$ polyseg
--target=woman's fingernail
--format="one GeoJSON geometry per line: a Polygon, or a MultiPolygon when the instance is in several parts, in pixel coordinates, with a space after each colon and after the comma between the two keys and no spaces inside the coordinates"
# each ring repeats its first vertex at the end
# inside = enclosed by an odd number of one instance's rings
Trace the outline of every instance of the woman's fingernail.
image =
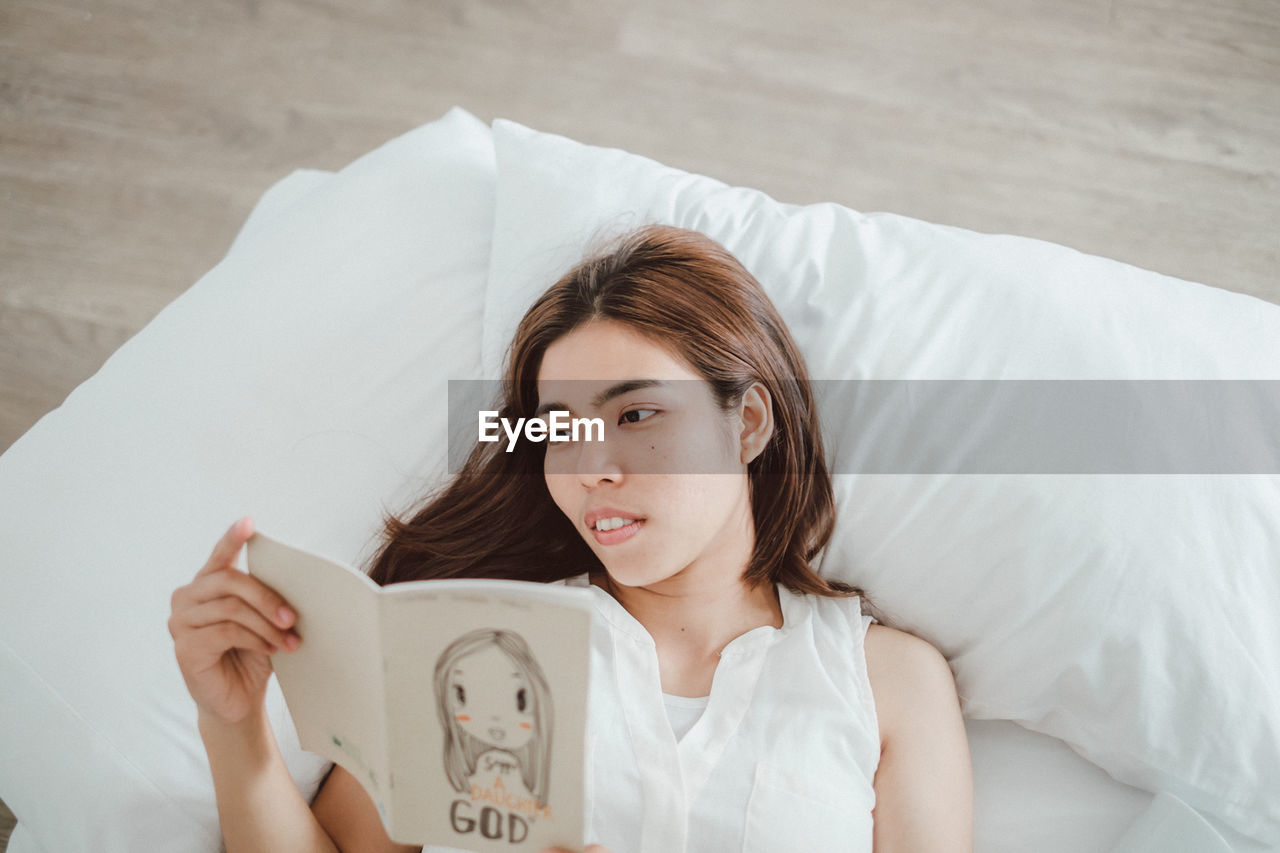
{"type": "Polygon", "coordinates": [[[285,643],[289,650],[296,650],[300,644],[300,639],[297,635],[291,634],[286,636],[285,643]]]}
{"type": "Polygon", "coordinates": [[[293,616],[292,612],[286,607],[282,606],[278,608],[276,617],[278,622],[282,627],[286,627],[291,623],[293,616]]]}

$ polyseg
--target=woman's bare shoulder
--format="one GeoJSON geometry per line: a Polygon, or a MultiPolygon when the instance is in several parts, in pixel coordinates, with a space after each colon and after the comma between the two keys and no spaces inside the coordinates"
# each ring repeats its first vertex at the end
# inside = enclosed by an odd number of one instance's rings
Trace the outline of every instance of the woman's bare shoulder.
{"type": "Polygon", "coordinates": [[[933,708],[952,707],[957,700],[955,681],[948,662],[941,652],[929,642],[911,633],[873,622],[868,627],[864,642],[867,669],[879,722],[882,747],[900,730],[933,708]]]}

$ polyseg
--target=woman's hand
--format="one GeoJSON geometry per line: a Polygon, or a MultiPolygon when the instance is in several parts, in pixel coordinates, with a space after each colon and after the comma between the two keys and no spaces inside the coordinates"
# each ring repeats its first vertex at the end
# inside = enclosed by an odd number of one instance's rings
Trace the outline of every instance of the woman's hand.
{"type": "Polygon", "coordinates": [[[270,654],[283,649],[293,651],[301,640],[290,628],[296,617],[283,598],[268,586],[235,567],[234,562],[241,548],[254,532],[251,518],[238,520],[217,543],[204,567],[196,574],[192,582],[175,590],[171,598],[171,615],[168,623],[178,663],[189,691],[201,713],[228,724],[239,723],[262,706],[271,669],[270,654]]]}

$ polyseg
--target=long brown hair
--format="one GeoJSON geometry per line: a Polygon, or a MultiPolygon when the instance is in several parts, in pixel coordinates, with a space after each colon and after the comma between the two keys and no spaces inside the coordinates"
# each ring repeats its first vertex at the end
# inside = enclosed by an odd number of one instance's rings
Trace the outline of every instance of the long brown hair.
{"type": "MultiPolygon", "coordinates": [[[[508,349],[499,417],[511,419],[534,417],[538,406],[536,379],[544,352],[552,343],[593,318],[621,322],[682,358],[708,382],[721,409],[735,408],[753,382],[761,382],[772,395],[774,432],[763,452],[747,465],[756,541],[743,580],[750,585],[777,582],[796,592],[830,596],[863,594],[860,589],[820,577],[809,563],[831,537],[836,512],[814,400],[803,359],[782,319],[757,280],[725,248],[698,232],[654,224],[626,234],[608,249],[588,257],[548,289],[525,314],[508,349]]],[[[543,445],[521,440],[509,454],[496,443],[477,443],[458,475],[427,499],[410,519],[387,518],[382,549],[374,560],[369,574],[379,585],[424,578],[482,577],[553,581],[604,568],[589,547],[549,496],[543,476],[543,445]]]]}

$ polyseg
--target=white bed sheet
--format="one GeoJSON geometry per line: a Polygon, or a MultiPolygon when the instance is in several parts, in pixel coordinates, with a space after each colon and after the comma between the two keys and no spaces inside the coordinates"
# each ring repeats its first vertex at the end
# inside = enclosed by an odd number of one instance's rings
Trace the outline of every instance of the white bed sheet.
{"type": "MultiPolygon", "coordinates": [[[[1096,766],[1074,753],[1063,741],[1022,728],[1011,721],[965,721],[972,753],[975,787],[975,853],[1125,853],[1267,853],[1273,849],[1250,840],[1168,798],[1158,798],[1147,792],[1114,780],[1096,766]],[[1204,834],[1206,828],[1218,836],[1216,840],[1204,834]]],[[[7,853],[45,853],[19,822],[11,837],[7,853]]]]}
{"type": "Polygon", "coordinates": [[[1088,853],[1264,853],[1275,849],[1239,834],[1168,795],[1157,795],[1119,782],[1073,751],[1064,741],[1003,720],[965,720],[972,755],[975,789],[975,850],[979,853],[1088,853]]]}

